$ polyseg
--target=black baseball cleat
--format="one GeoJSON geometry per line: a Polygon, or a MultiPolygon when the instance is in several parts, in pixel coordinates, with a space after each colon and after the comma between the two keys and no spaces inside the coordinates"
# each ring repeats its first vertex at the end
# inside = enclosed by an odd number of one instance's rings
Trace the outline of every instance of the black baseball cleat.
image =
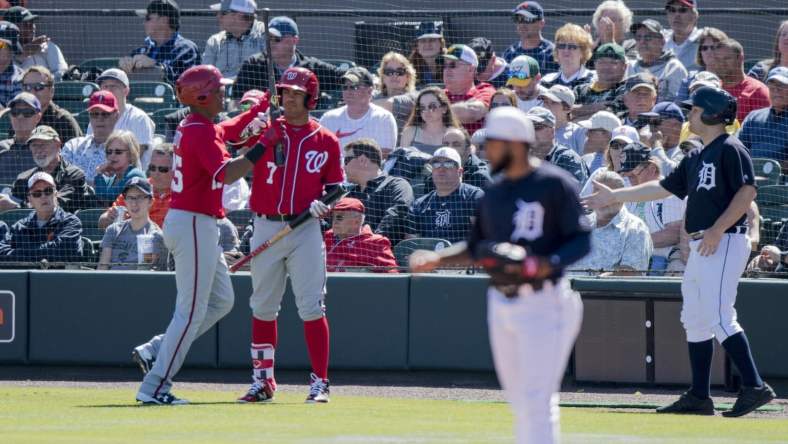
{"type": "Polygon", "coordinates": [[[761,387],[742,387],[735,403],[731,410],[723,412],[722,415],[726,417],[739,417],[747,414],[768,403],[776,398],[776,394],[768,384],[764,383],[761,387]]]}
{"type": "Polygon", "coordinates": [[[152,368],[155,362],[155,359],[146,348],[141,346],[135,348],[132,352],[132,359],[139,367],[145,376],[152,368]]]}
{"type": "Polygon", "coordinates": [[[656,413],[684,414],[705,415],[715,415],[713,400],[710,398],[702,399],[687,391],[680,396],[678,400],[670,404],[656,409],[656,413]]]}
{"type": "Polygon", "coordinates": [[[189,404],[189,401],[184,399],[178,398],[174,395],[170,393],[162,393],[156,396],[152,396],[145,394],[139,391],[136,396],[136,400],[140,402],[144,405],[182,405],[189,404]]]}
{"type": "Polygon", "coordinates": [[[254,382],[248,391],[245,395],[237,399],[237,403],[264,403],[273,401],[274,395],[274,390],[268,382],[254,382]]]}
{"type": "Polygon", "coordinates": [[[319,378],[314,373],[310,373],[310,391],[304,403],[328,403],[330,391],[329,388],[329,381],[319,378]]]}

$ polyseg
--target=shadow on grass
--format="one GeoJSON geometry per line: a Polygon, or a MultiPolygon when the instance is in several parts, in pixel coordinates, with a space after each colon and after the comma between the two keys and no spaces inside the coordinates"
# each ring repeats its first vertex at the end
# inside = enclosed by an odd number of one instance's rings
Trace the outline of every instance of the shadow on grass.
{"type": "Polygon", "coordinates": [[[132,409],[139,408],[187,408],[190,406],[205,406],[228,405],[240,406],[249,405],[259,405],[268,407],[300,405],[308,405],[302,402],[284,402],[262,403],[240,403],[232,401],[218,401],[214,402],[191,402],[185,405],[169,405],[143,404],[138,402],[134,404],[109,404],[87,405],[80,405],[75,408],[128,408],[132,409]]]}

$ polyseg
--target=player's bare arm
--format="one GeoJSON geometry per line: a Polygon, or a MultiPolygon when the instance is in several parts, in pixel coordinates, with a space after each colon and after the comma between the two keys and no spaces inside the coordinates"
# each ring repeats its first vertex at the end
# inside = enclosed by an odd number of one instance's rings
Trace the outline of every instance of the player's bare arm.
{"type": "Polygon", "coordinates": [[[583,199],[582,202],[585,206],[592,209],[596,209],[616,203],[637,202],[651,201],[666,198],[672,194],[664,188],[656,180],[631,187],[622,188],[614,190],[599,182],[593,181],[595,192],[583,199]]]}
{"type": "Polygon", "coordinates": [[[703,238],[701,243],[698,248],[698,252],[704,256],[710,256],[716,251],[723,234],[726,230],[735,224],[749,209],[757,193],[755,187],[748,185],[743,185],[734,196],[732,201],[725,211],[717,220],[713,226],[703,232],[703,238]]]}
{"type": "Polygon", "coordinates": [[[409,263],[411,271],[415,273],[423,273],[430,272],[441,266],[455,266],[459,267],[472,265],[473,260],[468,250],[466,242],[460,242],[437,252],[429,250],[417,250],[410,256],[409,263]]]}

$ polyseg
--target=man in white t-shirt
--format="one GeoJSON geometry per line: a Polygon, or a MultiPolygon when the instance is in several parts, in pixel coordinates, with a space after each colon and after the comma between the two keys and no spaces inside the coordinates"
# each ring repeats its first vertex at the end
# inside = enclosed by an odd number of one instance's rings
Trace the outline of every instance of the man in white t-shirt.
{"type": "Polygon", "coordinates": [[[370,138],[376,141],[384,153],[391,152],[396,146],[398,130],[395,118],[391,113],[383,108],[371,103],[373,90],[374,80],[369,71],[362,67],[355,67],[350,69],[341,77],[343,102],[347,105],[326,112],[320,120],[321,125],[334,132],[343,148],[350,142],[364,138],[370,138]]]}
{"type": "MultiPolygon", "coordinates": [[[[153,140],[155,129],[155,125],[151,118],[141,109],[127,102],[127,97],[130,90],[127,74],[123,71],[117,68],[106,69],[96,80],[102,90],[110,91],[116,98],[120,116],[114,128],[116,130],[127,130],[133,133],[142,147],[141,159],[149,159],[150,155],[145,155],[148,149],[154,145],[153,140]]],[[[92,134],[92,125],[88,125],[87,134],[92,134]]],[[[142,165],[143,169],[147,168],[147,165],[142,165]]]]}
{"type": "MultiPolygon", "coordinates": [[[[684,267],[679,250],[680,235],[685,209],[685,202],[673,195],[666,198],[643,202],[635,203],[629,207],[630,212],[641,218],[648,226],[654,248],[650,260],[649,270],[654,274],[662,274],[665,270],[674,271],[682,271],[684,267]]],[[[637,142],[628,144],[621,152],[621,161],[620,174],[628,178],[633,186],[662,178],[660,171],[660,161],[651,155],[651,150],[643,144],[637,142]]]]}

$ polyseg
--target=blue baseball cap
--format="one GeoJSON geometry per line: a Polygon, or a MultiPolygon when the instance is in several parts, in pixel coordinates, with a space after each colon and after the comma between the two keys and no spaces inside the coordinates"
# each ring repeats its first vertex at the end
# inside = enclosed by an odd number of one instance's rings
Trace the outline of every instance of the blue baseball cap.
{"type": "Polygon", "coordinates": [[[767,77],[766,82],[767,83],[773,80],[776,80],[784,84],[788,84],[788,67],[779,66],[770,70],[767,77]]]}
{"type": "Polygon", "coordinates": [[[416,40],[422,39],[435,38],[439,38],[443,37],[443,21],[425,21],[418,24],[417,35],[416,40]]]}
{"type": "Polygon", "coordinates": [[[544,11],[542,7],[538,2],[534,1],[526,1],[517,5],[512,12],[516,16],[521,16],[529,22],[532,22],[544,19],[544,11]]]}
{"type": "Polygon", "coordinates": [[[683,123],[685,122],[685,117],[681,110],[679,106],[672,102],[667,101],[663,101],[656,104],[650,112],[658,114],[661,118],[666,119],[674,119],[679,121],[683,123]]]}
{"type": "Polygon", "coordinates": [[[274,36],[280,38],[286,36],[299,36],[299,31],[297,25],[291,18],[285,16],[273,17],[269,22],[269,33],[274,36]]]}

